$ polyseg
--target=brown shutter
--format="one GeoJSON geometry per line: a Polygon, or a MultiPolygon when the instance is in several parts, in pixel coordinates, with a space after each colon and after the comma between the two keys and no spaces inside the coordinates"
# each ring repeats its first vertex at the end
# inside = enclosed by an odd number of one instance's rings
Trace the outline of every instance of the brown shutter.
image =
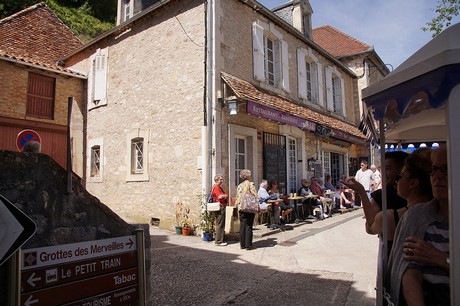
{"type": "Polygon", "coordinates": [[[29,73],[28,83],[27,100],[27,107],[26,114],[30,116],[47,119],[54,119],[54,110],[55,88],[55,78],[45,76],[33,73],[29,73]]]}

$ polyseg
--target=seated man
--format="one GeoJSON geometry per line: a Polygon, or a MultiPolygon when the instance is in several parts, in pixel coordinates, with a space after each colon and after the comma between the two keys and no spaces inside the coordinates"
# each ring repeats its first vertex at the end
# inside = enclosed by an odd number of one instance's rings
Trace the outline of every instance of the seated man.
{"type": "MultiPolygon", "coordinates": [[[[306,216],[314,214],[313,213],[313,206],[316,206],[317,202],[314,198],[308,198],[302,201],[302,209],[304,213],[304,218],[305,220],[306,216]]],[[[309,189],[309,181],[306,179],[302,179],[301,182],[301,186],[302,186],[298,191],[298,195],[303,197],[307,196],[312,195],[312,193],[309,189]]]]}
{"type": "Polygon", "coordinates": [[[282,201],[280,198],[278,188],[278,183],[274,181],[270,181],[268,193],[272,196],[276,195],[276,199],[280,199],[281,201],[277,203],[280,209],[281,213],[281,219],[277,218],[275,218],[275,222],[279,223],[280,224],[285,224],[286,217],[291,213],[292,209],[288,204],[286,204],[284,198],[282,201]]]}
{"type": "Polygon", "coordinates": [[[319,181],[317,177],[312,177],[310,181],[310,186],[309,188],[311,192],[315,195],[319,196],[318,203],[320,207],[321,212],[320,217],[320,219],[327,218],[329,214],[326,214],[326,211],[327,207],[332,205],[332,199],[324,197],[324,190],[322,190],[319,184],[319,181]]]}
{"type": "Polygon", "coordinates": [[[273,214],[275,223],[278,223],[280,218],[280,208],[276,202],[274,203],[268,203],[265,201],[270,200],[274,200],[278,199],[278,195],[270,195],[267,190],[268,188],[268,184],[267,180],[263,180],[260,185],[260,187],[258,191],[259,202],[259,206],[261,211],[266,210],[270,211],[273,214]]]}
{"type": "Polygon", "coordinates": [[[346,208],[354,208],[354,194],[353,190],[349,189],[345,189],[341,192],[340,193],[340,207],[341,209],[346,208]]]}

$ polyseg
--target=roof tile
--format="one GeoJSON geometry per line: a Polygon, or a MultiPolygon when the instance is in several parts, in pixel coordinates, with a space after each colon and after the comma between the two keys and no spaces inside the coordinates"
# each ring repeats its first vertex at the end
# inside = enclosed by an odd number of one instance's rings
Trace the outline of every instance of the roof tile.
{"type": "Polygon", "coordinates": [[[352,37],[329,25],[325,25],[318,28],[316,28],[312,31],[313,41],[321,47],[331,54],[336,57],[342,57],[373,50],[373,47],[358,40],[352,37]]]}

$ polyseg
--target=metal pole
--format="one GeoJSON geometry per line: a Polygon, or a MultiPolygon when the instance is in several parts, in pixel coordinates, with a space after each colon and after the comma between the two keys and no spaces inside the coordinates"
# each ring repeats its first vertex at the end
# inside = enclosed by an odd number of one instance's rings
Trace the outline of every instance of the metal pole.
{"type": "Polygon", "coordinates": [[[21,253],[19,248],[8,260],[9,283],[7,302],[7,306],[14,306],[19,305],[20,299],[20,285],[21,281],[20,268],[20,259],[21,253]]]}
{"type": "Polygon", "coordinates": [[[138,266],[139,288],[139,305],[146,305],[146,281],[145,258],[145,251],[144,234],[144,230],[139,227],[136,231],[136,240],[137,250],[138,266]]]}
{"type": "Polygon", "coordinates": [[[71,194],[72,192],[72,167],[71,146],[71,142],[70,127],[72,108],[73,101],[73,97],[68,97],[68,106],[67,127],[67,178],[67,191],[66,189],[67,194],[71,194]]]}

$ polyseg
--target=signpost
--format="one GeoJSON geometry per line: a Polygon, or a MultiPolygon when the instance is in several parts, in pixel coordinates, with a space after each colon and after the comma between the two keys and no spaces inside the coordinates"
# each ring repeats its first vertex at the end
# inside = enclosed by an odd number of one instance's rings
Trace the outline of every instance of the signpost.
{"type": "Polygon", "coordinates": [[[18,147],[19,152],[22,152],[26,143],[32,141],[36,141],[41,144],[41,138],[39,134],[35,131],[34,130],[26,129],[18,133],[16,141],[17,149],[18,147]]]}
{"type": "Polygon", "coordinates": [[[28,240],[32,237],[36,229],[36,223],[20,210],[14,206],[11,202],[1,195],[0,196],[0,266],[17,250],[28,240]]]}
{"type": "Polygon", "coordinates": [[[30,306],[51,305],[77,305],[81,306],[96,305],[138,305],[143,283],[144,274],[139,267],[139,249],[143,245],[137,243],[136,235],[70,244],[22,250],[21,259],[21,292],[20,305],[30,306]]]}

